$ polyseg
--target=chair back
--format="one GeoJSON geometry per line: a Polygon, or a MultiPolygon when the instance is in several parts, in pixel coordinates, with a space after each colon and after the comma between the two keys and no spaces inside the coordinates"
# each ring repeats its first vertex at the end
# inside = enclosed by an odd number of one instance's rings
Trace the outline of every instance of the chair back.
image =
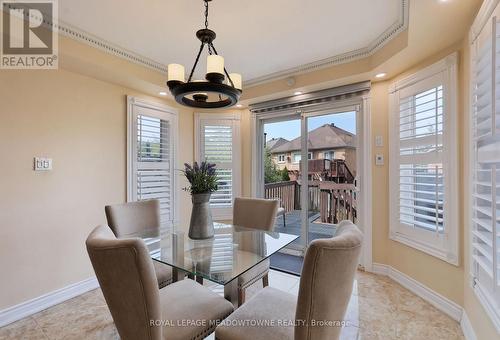
{"type": "Polygon", "coordinates": [[[268,231],[274,230],[274,225],[279,203],[277,200],[264,199],[248,198],[236,198],[234,202],[233,213],[233,224],[239,226],[250,228],[260,229],[268,231]]]}
{"type": "Polygon", "coordinates": [[[128,234],[139,232],[145,229],[160,228],[160,201],[155,199],[153,200],[145,200],[134,202],[128,202],[123,204],[109,205],[105,207],[105,211],[108,225],[117,237],[121,237],[128,234]]]}
{"type": "Polygon", "coordinates": [[[352,292],[354,277],[357,269],[362,243],[362,234],[356,225],[348,221],[344,221],[339,224],[335,237],[327,239],[319,239],[312,241],[306,252],[300,282],[296,313],[295,340],[331,340],[338,339],[342,328],[340,324],[343,320],[352,292]],[[332,323],[323,326],[315,325],[313,321],[320,322],[327,320],[332,323]]]}
{"type": "Polygon", "coordinates": [[[161,327],[150,325],[150,320],[161,320],[160,298],[158,284],[153,265],[147,248],[143,240],[138,238],[117,239],[108,226],[99,226],[92,231],[86,242],[87,250],[101,289],[121,339],[128,340],[146,339],[151,340],[160,340],[162,335],[161,327]]]}

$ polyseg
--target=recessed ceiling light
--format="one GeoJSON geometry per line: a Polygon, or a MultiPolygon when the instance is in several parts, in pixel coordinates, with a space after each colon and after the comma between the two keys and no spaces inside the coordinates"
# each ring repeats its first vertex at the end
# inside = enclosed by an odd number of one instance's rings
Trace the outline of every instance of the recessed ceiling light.
{"type": "Polygon", "coordinates": [[[387,74],[383,72],[381,73],[379,73],[375,75],[375,78],[382,78],[386,76],[387,74]]]}
{"type": "Polygon", "coordinates": [[[237,104],[236,107],[240,108],[244,105],[241,104],[237,104]]]}
{"type": "Polygon", "coordinates": [[[160,94],[158,95],[165,96],[167,95],[167,92],[162,91],[158,93],[160,94]]]}
{"type": "Polygon", "coordinates": [[[296,91],[295,93],[294,91],[294,95],[300,95],[304,93],[300,91],[296,91]]]}

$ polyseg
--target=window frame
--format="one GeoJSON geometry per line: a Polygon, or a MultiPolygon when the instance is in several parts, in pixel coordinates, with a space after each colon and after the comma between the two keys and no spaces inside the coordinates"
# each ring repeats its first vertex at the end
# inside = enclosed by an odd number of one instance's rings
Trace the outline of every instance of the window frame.
{"type": "Polygon", "coordinates": [[[293,152],[292,155],[292,164],[299,164],[301,160],[300,158],[298,161],[295,160],[295,156],[300,156],[301,159],[302,153],[300,152],[293,152]]]}
{"type": "Polygon", "coordinates": [[[390,212],[389,235],[391,239],[431,255],[456,266],[459,266],[459,236],[458,213],[458,137],[457,130],[458,126],[457,97],[457,72],[458,56],[456,52],[441,60],[403,79],[392,84],[389,88],[389,144],[390,159],[389,164],[389,178],[394,180],[389,180],[390,212]],[[399,95],[401,91],[409,90],[415,93],[439,86],[435,84],[443,85],[443,150],[441,154],[444,174],[444,220],[445,230],[441,236],[437,232],[404,226],[399,222],[400,180],[400,164],[399,160],[400,154],[399,140],[400,120],[399,95]]]}
{"type": "Polygon", "coordinates": [[[127,155],[126,159],[127,165],[127,173],[126,198],[127,202],[132,202],[137,200],[137,185],[135,172],[137,168],[136,164],[137,148],[137,122],[136,118],[137,114],[137,108],[143,108],[155,110],[155,117],[171,121],[171,134],[170,139],[172,143],[171,168],[172,205],[171,212],[171,221],[174,227],[178,224],[180,216],[179,207],[179,183],[175,169],[177,168],[178,156],[178,111],[171,107],[159,103],[149,102],[133,96],[127,96],[127,155]]]}
{"type": "Polygon", "coordinates": [[[278,154],[278,163],[280,164],[284,164],[286,161],[286,154],[284,153],[280,154],[278,154]],[[281,157],[283,157],[283,160],[281,160],[281,157]]]}
{"type": "Polygon", "coordinates": [[[240,113],[224,113],[198,112],[194,114],[195,133],[194,140],[194,159],[198,162],[202,162],[201,155],[203,154],[201,138],[201,128],[205,125],[204,122],[210,122],[225,121],[232,124],[233,147],[232,150],[232,191],[233,201],[229,207],[211,207],[212,217],[216,220],[231,220],[233,217],[234,198],[241,196],[241,174],[242,170],[241,157],[241,135],[240,131],[241,117],[240,113]]]}

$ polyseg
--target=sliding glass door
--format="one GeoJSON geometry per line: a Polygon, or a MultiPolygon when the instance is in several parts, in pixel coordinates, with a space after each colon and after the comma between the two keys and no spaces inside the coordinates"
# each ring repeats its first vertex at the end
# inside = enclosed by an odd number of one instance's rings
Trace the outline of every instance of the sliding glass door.
{"type": "Polygon", "coordinates": [[[335,232],[338,223],[343,220],[356,221],[357,215],[356,192],[357,164],[356,111],[333,113],[311,113],[306,116],[307,144],[305,143],[308,158],[303,170],[307,175],[307,188],[304,188],[304,195],[307,191],[307,218],[304,224],[307,234],[307,241],[310,242],[315,239],[332,237],[335,232]]]}
{"type": "Polygon", "coordinates": [[[279,199],[280,207],[275,226],[276,231],[297,235],[301,236],[289,246],[289,249],[302,250],[307,243],[303,229],[302,222],[302,208],[300,190],[301,173],[300,169],[301,159],[301,122],[300,115],[292,114],[287,116],[264,121],[261,138],[263,138],[262,165],[263,169],[264,185],[262,196],[269,199],[279,199]]]}
{"type": "Polygon", "coordinates": [[[280,203],[280,210],[276,220],[275,230],[300,236],[287,250],[298,251],[297,255],[302,254],[308,243],[315,239],[332,237],[339,222],[346,219],[356,221],[358,215],[357,206],[357,137],[359,127],[356,123],[359,110],[355,107],[337,110],[325,110],[313,112],[294,112],[260,120],[257,126],[258,135],[261,140],[259,147],[261,160],[258,164],[261,182],[257,195],[261,197],[278,199],[280,203]]]}

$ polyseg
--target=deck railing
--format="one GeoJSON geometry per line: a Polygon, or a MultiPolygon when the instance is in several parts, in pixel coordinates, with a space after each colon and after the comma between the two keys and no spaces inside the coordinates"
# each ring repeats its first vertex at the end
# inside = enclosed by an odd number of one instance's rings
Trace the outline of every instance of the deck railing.
{"type": "Polygon", "coordinates": [[[285,210],[287,212],[300,209],[300,192],[297,181],[287,181],[285,182],[281,182],[271,183],[265,184],[265,198],[270,199],[279,199],[281,205],[285,210]]]}
{"type": "MultiPolygon", "coordinates": [[[[308,207],[310,211],[318,211],[320,214],[321,223],[338,223],[342,220],[349,220],[356,222],[357,218],[356,201],[356,189],[354,184],[340,184],[330,181],[308,181],[308,207]]],[[[265,185],[265,197],[268,198],[280,199],[281,205],[287,212],[301,209],[300,205],[301,185],[300,181],[289,181],[285,182],[270,183],[265,185]]]]}

